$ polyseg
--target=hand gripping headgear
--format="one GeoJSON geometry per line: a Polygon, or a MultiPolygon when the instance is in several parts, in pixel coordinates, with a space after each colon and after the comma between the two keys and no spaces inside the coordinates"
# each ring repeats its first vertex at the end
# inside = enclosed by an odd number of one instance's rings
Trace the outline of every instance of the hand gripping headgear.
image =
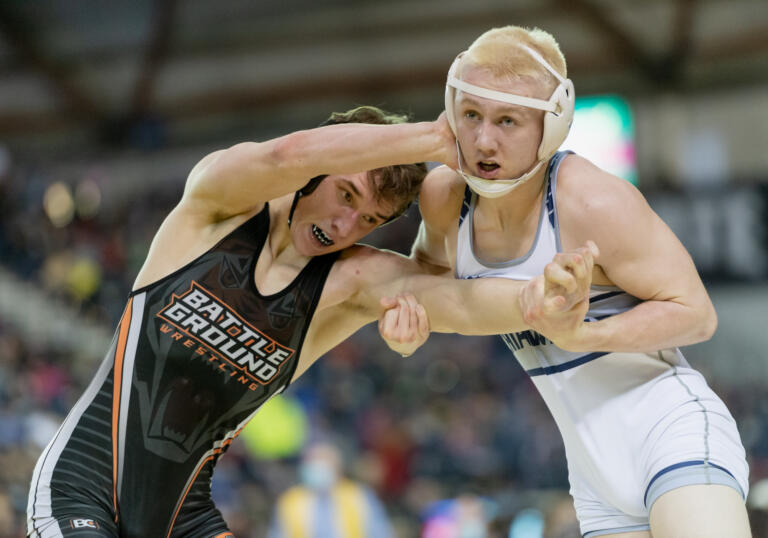
{"type": "Polygon", "coordinates": [[[572,122],[574,109],[575,94],[572,80],[563,78],[537,51],[526,45],[520,46],[552,74],[560,82],[547,101],[493,90],[467,83],[455,77],[463,52],[458,55],[449,69],[445,93],[445,106],[447,119],[455,136],[457,133],[454,107],[456,89],[479,97],[545,111],[542,139],[537,154],[538,161],[528,172],[515,179],[499,179],[491,180],[480,178],[464,172],[461,164],[463,157],[457,140],[459,172],[474,192],[481,196],[493,198],[506,194],[532,177],[544,162],[549,160],[566,138],[572,122]]]}

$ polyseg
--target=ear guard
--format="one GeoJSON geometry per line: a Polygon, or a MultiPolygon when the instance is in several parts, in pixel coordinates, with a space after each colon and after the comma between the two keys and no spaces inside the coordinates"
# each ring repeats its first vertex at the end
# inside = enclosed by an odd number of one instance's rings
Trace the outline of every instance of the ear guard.
{"type": "Polygon", "coordinates": [[[457,139],[457,146],[459,157],[459,171],[473,191],[482,196],[497,197],[506,194],[532,177],[544,162],[551,158],[566,138],[573,119],[575,96],[572,80],[564,78],[548,64],[538,52],[524,44],[520,46],[550,72],[560,82],[547,101],[489,89],[467,83],[456,77],[460,60],[464,52],[460,53],[453,62],[448,74],[445,92],[445,106],[447,119],[453,132],[457,134],[454,103],[457,90],[483,98],[545,111],[542,138],[537,154],[538,161],[531,170],[518,178],[489,180],[470,175],[464,172],[461,165],[463,159],[457,139]]]}

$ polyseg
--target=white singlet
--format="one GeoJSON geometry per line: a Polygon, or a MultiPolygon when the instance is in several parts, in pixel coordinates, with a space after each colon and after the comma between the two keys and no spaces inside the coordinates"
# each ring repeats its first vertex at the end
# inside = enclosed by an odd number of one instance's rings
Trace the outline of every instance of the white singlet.
{"type": "MultiPolygon", "coordinates": [[[[572,495],[584,537],[648,529],[648,515],[654,501],[669,490],[686,485],[711,483],[732,486],[745,498],[748,486],[748,467],[735,422],[725,405],[709,387],[701,374],[692,368],[677,348],[648,353],[573,353],[559,348],[539,333],[529,330],[502,336],[503,340],[529,375],[550,409],[564,440],[572,495]]],[[[484,262],[475,255],[472,226],[476,196],[466,189],[458,233],[455,274],[459,278],[498,277],[526,280],[543,273],[545,265],[562,251],[555,200],[558,167],[569,152],[558,152],[549,163],[546,194],[543,198],[538,229],[531,250],[520,258],[499,263],[484,262]]],[[[594,321],[626,311],[641,301],[616,287],[592,286],[587,321],[594,321]]]]}

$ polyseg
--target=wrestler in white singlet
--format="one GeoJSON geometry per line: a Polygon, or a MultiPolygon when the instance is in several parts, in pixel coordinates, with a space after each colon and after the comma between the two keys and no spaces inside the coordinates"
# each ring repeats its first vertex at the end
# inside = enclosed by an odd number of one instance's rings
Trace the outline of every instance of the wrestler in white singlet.
{"type": "MultiPolygon", "coordinates": [[[[525,331],[501,336],[543,397],[562,434],[566,451],[571,489],[582,532],[587,537],[649,528],[649,511],[654,501],[664,493],[680,486],[699,484],[720,484],[732,487],[745,497],[748,489],[748,467],[735,422],[725,405],[707,385],[702,375],[691,367],[677,348],[648,353],[576,353],[563,350],[535,331],[525,331]]],[[[483,262],[474,254],[472,223],[476,197],[467,187],[459,225],[456,256],[457,278],[500,277],[526,280],[543,273],[545,265],[562,250],[555,201],[556,183],[559,164],[568,152],[559,152],[550,160],[546,194],[543,198],[538,228],[532,248],[522,257],[502,263],[483,262]]],[[[615,287],[593,286],[587,320],[598,320],[628,310],[642,301],[615,287]]]]}

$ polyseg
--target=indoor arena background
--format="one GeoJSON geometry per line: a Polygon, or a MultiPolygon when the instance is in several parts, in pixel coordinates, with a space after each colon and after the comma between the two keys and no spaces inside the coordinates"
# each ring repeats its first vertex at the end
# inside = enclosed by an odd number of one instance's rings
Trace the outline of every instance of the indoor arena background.
{"type": "MultiPolygon", "coordinates": [[[[332,111],[368,103],[411,114],[415,120],[435,119],[442,109],[444,76],[454,56],[486,29],[505,24],[540,26],[558,38],[584,109],[566,146],[594,154],[638,186],[692,254],[717,307],[720,325],[711,341],[683,350],[727,404],[738,422],[751,469],[750,509],[755,536],[767,536],[768,462],[768,4],[763,0],[390,0],[234,0],[38,1],[0,0],[0,537],[23,537],[27,487],[35,460],[101,360],[132,283],[160,221],[179,199],[187,172],[205,153],[247,140],[262,140],[318,124],[332,111]]],[[[237,537],[265,537],[278,494],[299,480],[295,471],[302,446],[314,439],[329,439],[343,450],[346,474],[371,486],[382,500],[398,537],[418,536],[432,502],[468,495],[481,497],[490,536],[522,538],[578,536],[568,494],[563,446],[552,419],[523,370],[503,352],[501,339],[435,335],[407,360],[387,350],[371,325],[321,359],[260,421],[218,464],[213,495],[237,537]]],[[[405,218],[376,232],[370,243],[407,253],[418,225],[418,210],[413,207],[405,218]]]]}

